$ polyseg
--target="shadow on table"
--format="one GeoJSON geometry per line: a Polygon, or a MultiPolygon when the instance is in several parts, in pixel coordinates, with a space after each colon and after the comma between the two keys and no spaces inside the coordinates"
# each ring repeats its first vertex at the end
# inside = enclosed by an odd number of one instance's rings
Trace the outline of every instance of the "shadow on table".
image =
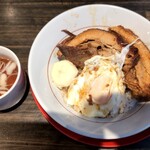
{"type": "MultiPolygon", "coordinates": [[[[5,148],[10,149],[14,146],[19,146],[20,148],[24,148],[35,149],[40,148],[45,150],[50,149],[59,149],[70,150],[68,149],[77,150],[88,150],[86,149],[93,150],[101,150],[105,149],[106,150],[106,148],[95,147],[78,142],[68,137],[60,132],[56,129],[50,124],[46,122],[20,122],[9,122],[6,124],[2,122],[0,125],[1,131],[1,135],[0,140],[3,140],[2,145],[1,143],[0,148],[5,148]]],[[[113,150],[140,149],[150,149],[150,138],[135,144],[123,147],[113,149],[113,150]]]]}
{"type": "Polygon", "coordinates": [[[46,122],[39,123],[37,122],[16,122],[9,122],[6,124],[2,122],[0,125],[1,130],[0,131],[1,136],[0,138],[0,142],[3,141],[0,146],[0,150],[1,148],[6,149],[12,149],[14,145],[14,147],[18,148],[17,147],[21,149],[21,148],[25,149],[25,148],[34,150],[35,149],[40,149],[45,150],[52,149],[77,150],[75,149],[82,150],[88,149],[92,150],[96,150],[96,148],[91,146],[86,145],[75,141],[61,133],[53,127],[53,126],[46,122]]]}

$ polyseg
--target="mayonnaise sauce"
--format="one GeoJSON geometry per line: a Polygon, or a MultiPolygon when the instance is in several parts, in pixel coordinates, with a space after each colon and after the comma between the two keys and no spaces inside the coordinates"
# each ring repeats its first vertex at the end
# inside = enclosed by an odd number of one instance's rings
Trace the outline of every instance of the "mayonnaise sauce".
{"type": "Polygon", "coordinates": [[[119,64],[121,69],[122,69],[123,65],[125,61],[126,56],[130,49],[130,45],[131,46],[137,42],[138,39],[139,41],[139,38],[138,38],[135,40],[134,41],[123,48],[120,54],[116,53],[116,60],[118,64],[119,64]]]}

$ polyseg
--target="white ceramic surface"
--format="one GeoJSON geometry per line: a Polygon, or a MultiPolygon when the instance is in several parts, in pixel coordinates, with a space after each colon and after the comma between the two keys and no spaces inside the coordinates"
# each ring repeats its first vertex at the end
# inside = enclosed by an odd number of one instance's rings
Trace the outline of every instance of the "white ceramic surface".
{"type": "Polygon", "coordinates": [[[17,56],[9,49],[5,47],[1,46],[0,47],[0,54],[1,56],[5,56],[12,59],[17,64],[18,68],[18,74],[15,82],[12,86],[6,93],[1,96],[0,97],[0,110],[4,110],[9,108],[13,106],[19,102],[23,96],[26,88],[26,81],[25,74],[22,69],[21,66],[20,62],[17,56]]]}
{"type": "Polygon", "coordinates": [[[74,33],[78,33],[87,28],[92,27],[99,27],[101,28],[107,26],[123,25],[124,27],[129,28],[135,32],[145,43],[150,45],[150,22],[143,17],[138,14],[126,9],[120,7],[109,5],[86,5],[69,10],[59,15],[47,23],[39,33],[35,39],[30,51],[28,67],[29,78],[30,82],[33,92],[37,99],[39,103],[42,107],[48,114],[51,117],[57,122],[64,127],[72,131],[81,135],[93,138],[100,139],[116,139],[130,136],[140,132],[150,127],[150,121],[149,117],[150,111],[150,103],[146,103],[140,104],[134,109],[127,113],[119,116],[115,118],[109,119],[88,118],[81,115],[77,113],[66,105],[63,101],[62,97],[59,91],[53,84],[49,78],[48,73],[51,69],[51,67],[55,61],[58,61],[56,55],[55,47],[60,41],[66,37],[66,34],[60,30],[66,29],[74,33]]]}

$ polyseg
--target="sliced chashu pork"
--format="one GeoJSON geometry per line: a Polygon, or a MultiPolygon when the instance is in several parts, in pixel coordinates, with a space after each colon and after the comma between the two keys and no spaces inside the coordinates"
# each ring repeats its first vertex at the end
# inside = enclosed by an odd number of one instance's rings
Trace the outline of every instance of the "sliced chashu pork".
{"type": "MultiPolygon", "coordinates": [[[[84,66],[84,62],[88,59],[95,55],[100,55],[109,56],[113,54],[117,51],[121,51],[122,47],[121,43],[120,38],[113,33],[111,33],[111,32],[99,29],[89,29],[85,31],[84,31],[76,36],[72,34],[69,34],[67,30],[67,32],[70,36],[70,37],[66,39],[56,46],[60,49],[60,50],[63,55],[67,59],[74,63],[77,67],[82,69],[84,66]]],[[[60,54],[59,56],[61,56],[60,54]]]]}
{"type": "MultiPolygon", "coordinates": [[[[144,100],[149,100],[150,96],[150,51],[144,43],[140,40],[134,44],[134,47],[138,50],[139,58],[136,65],[131,67],[124,68],[125,76],[125,81],[127,85],[127,87],[131,90],[133,95],[136,97],[144,98],[144,100]]],[[[134,41],[138,36],[134,34],[131,30],[127,29],[126,29],[122,26],[117,26],[115,27],[111,27],[110,30],[115,32],[121,36],[125,42],[130,43],[134,41]]]]}

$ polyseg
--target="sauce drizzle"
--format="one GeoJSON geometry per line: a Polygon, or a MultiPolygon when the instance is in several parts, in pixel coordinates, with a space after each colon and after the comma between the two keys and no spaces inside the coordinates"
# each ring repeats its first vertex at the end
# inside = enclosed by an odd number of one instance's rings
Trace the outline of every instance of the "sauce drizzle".
{"type": "Polygon", "coordinates": [[[130,45],[131,46],[137,42],[138,39],[139,41],[139,38],[136,39],[131,43],[126,46],[122,49],[121,53],[117,54],[119,53],[116,53],[116,59],[118,63],[118,65],[119,63],[121,70],[125,61],[126,56],[130,49],[130,45]]]}

